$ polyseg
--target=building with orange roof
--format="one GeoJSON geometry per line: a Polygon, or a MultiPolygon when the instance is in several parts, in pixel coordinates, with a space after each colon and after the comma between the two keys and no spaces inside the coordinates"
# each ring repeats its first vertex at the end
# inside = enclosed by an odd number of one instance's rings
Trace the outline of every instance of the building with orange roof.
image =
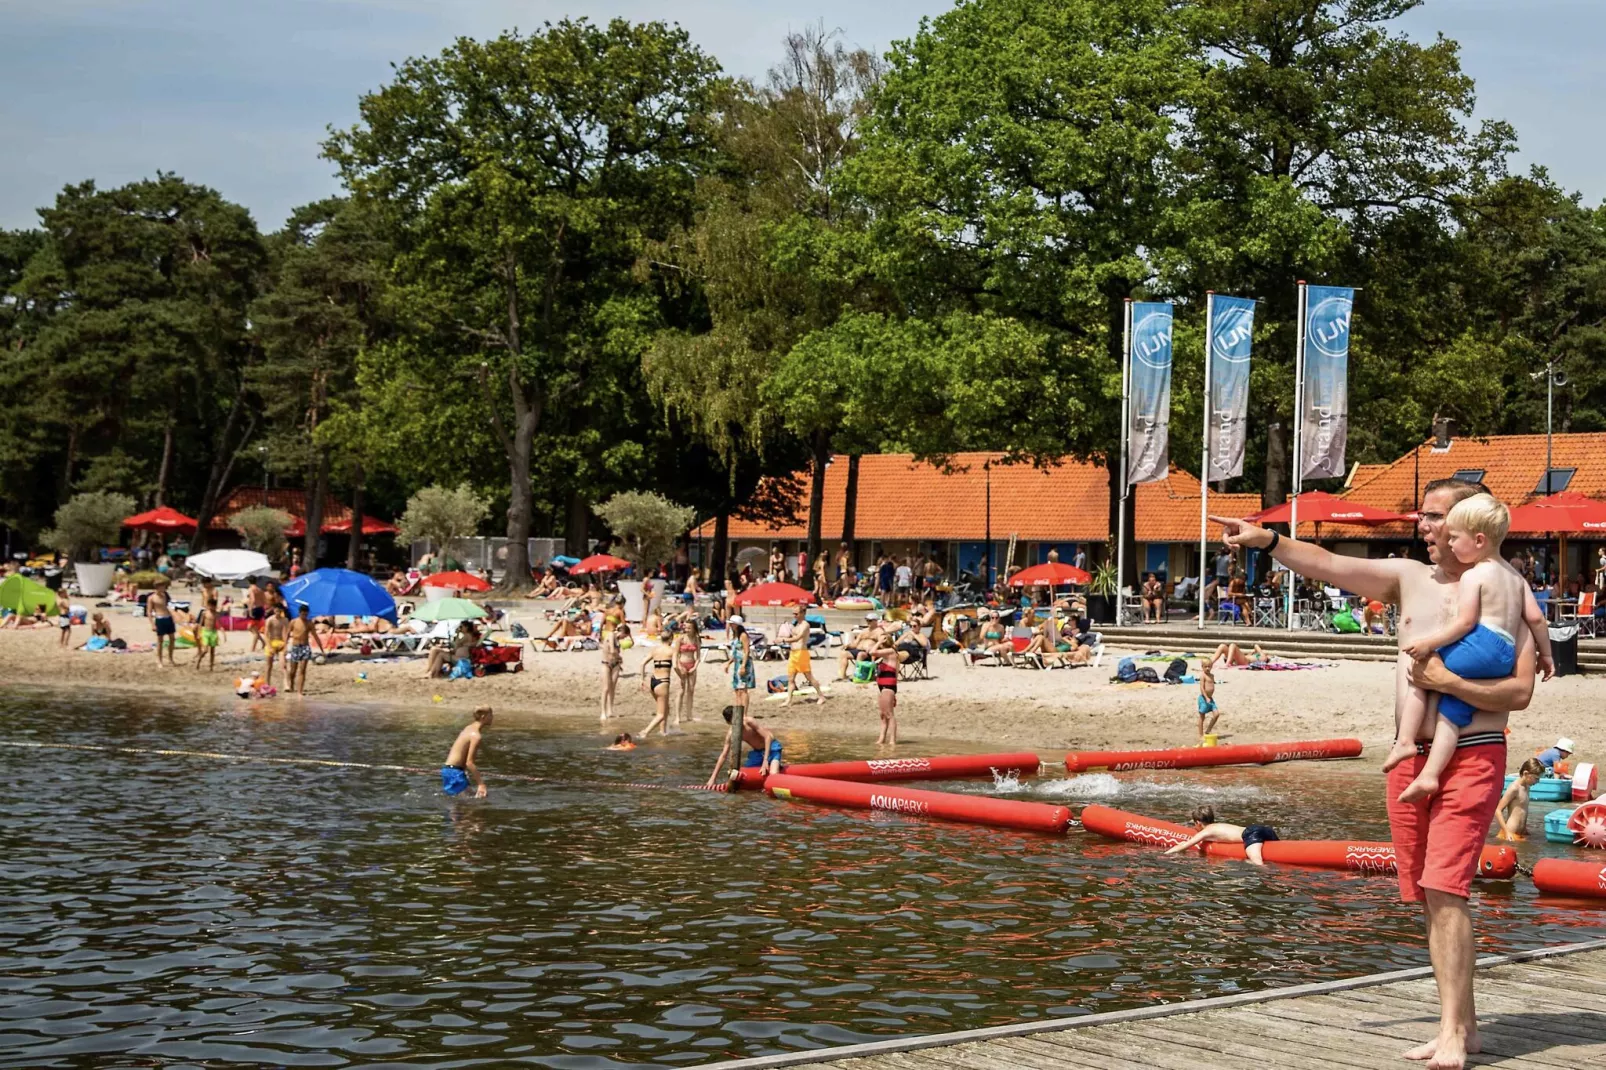
{"type": "MultiPolygon", "coordinates": [[[[1054,550],[1069,564],[1080,548],[1095,561],[1112,533],[1107,469],[1091,462],[1068,460],[1044,468],[1004,463],[1002,453],[967,453],[953,456],[944,470],[902,454],[867,455],[860,458],[854,531],[855,559],[864,568],[883,555],[933,558],[950,576],[959,571],[979,573],[987,558],[986,533],[992,531],[994,571],[1044,562],[1054,550]]],[[[1175,578],[1197,571],[1201,489],[1196,478],[1173,466],[1166,480],[1134,487],[1136,558],[1139,569],[1175,578]]],[[[809,478],[803,472],[797,483],[803,488],[789,518],[775,523],[731,517],[728,528],[731,561],[764,558],[776,546],[794,563],[807,538],[809,478]]],[[[834,457],[827,467],[821,529],[822,545],[834,549],[842,537],[847,468],[846,457],[834,457]]],[[[1211,496],[1211,508],[1239,516],[1260,508],[1257,494],[1228,494],[1211,496]]],[[[713,538],[712,520],[693,532],[693,539],[713,538]]],[[[1220,526],[1211,525],[1210,540],[1220,542],[1220,526]]]]}

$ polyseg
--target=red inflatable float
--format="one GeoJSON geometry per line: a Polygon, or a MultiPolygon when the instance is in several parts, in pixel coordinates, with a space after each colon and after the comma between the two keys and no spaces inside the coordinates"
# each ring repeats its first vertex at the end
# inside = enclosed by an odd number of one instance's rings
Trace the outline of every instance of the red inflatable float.
{"type": "Polygon", "coordinates": [[[1576,808],[1568,818],[1567,827],[1574,837],[1574,845],[1600,849],[1606,849],[1606,802],[1588,802],[1576,808]]]}
{"type": "Polygon", "coordinates": [[[776,798],[805,801],[859,809],[880,810],[989,826],[1057,834],[1065,832],[1071,820],[1070,810],[1064,806],[908,788],[888,787],[785,774],[768,776],[763,784],[765,792],[776,798]]]}
{"type": "Polygon", "coordinates": [[[1533,882],[1540,891],[1553,894],[1606,898],[1606,864],[1591,862],[1546,858],[1535,863],[1533,871],[1533,882]]]}
{"type": "MultiPolygon", "coordinates": [[[[1010,753],[861,760],[784,765],[784,774],[847,781],[878,782],[910,780],[930,780],[991,776],[994,770],[1003,774],[1029,775],[1037,772],[1040,764],[1039,756],[1031,751],[1010,753]]],[[[742,769],[738,787],[759,787],[764,779],[758,769],[742,769]]]]}
{"type": "Polygon", "coordinates": [[[1066,756],[1066,769],[1071,773],[1103,769],[1118,771],[1142,769],[1170,769],[1230,765],[1265,764],[1285,761],[1354,758],[1362,753],[1362,743],[1357,739],[1331,739],[1327,740],[1130,751],[1071,751],[1066,756]]]}
{"type": "MultiPolygon", "coordinates": [[[[1280,840],[1263,844],[1263,856],[1266,862],[1373,873],[1395,874],[1394,850],[1391,843],[1363,841],[1280,840]]],[[[1184,842],[1194,831],[1181,825],[1092,804],[1082,810],[1081,821],[1084,828],[1099,835],[1153,846],[1168,847],[1184,842]]],[[[1517,859],[1514,851],[1507,847],[1485,846],[1481,852],[1477,875],[1489,879],[1510,879],[1515,872],[1517,859]]],[[[1229,859],[1243,859],[1246,851],[1241,843],[1211,843],[1203,845],[1207,856],[1229,859]]]]}

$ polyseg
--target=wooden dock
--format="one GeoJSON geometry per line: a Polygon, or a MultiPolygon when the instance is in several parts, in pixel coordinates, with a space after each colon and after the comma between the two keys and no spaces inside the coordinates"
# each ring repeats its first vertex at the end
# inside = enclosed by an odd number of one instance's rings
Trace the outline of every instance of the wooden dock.
{"type": "MultiPolygon", "coordinates": [[[[1152,1007],[713,1063],[721,1070],[815,1067],[848,1070],[1211,1070],[1263,1064],[1303,1070],[1401,1068],[1400,1053],[1434,1035],[1439,1007],[1430,969],[1417,968],[1329,982],[1314,983],[1152,1007]]],[[[1481,959],[1475,987],[1484,1051],[1470,1065],[1496,1065],[1513,1070],[1572,1070],[1606,1066],[1606,939],[1481,959]]]]}

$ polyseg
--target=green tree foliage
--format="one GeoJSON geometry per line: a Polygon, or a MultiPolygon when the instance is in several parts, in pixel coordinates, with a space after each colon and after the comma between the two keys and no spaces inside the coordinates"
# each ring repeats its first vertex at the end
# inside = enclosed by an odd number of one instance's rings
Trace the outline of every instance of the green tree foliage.
{"type": "Polygon", "coordinates": [[[122,521],[132,513],[136,503],[131,496],[112,492],[86,492],[75,495],[55,511],[51,528],[41,533],[40,540],[45,544],[67,555],[72,561],[97,561],[99,548],[117,543],[121,534],[122,521]]]}
{"type": "Polygon", "coordinates": [[[611,531],[625,541],[625,557],[647,570],[668,561],[674,551],[675,542],[687,532],[695,519],[694,509],[676,504],[659,494],[648,491],[629,491],[616,494],[594,507],[595,514],[605,522],[611,531]]]}
{"type": "Polygon", "coordinates": [[[409,498],[406,509],[398,523],[399,538],[407,541],[428,540],[442,561],[455,540],[473,535],[480,524],[490,513],[489,504],[466,483],[453,488],[435,485],[425,487],[409,498]]]}
{"type": "Polygon", "coordinates": [[[436,379],[469,379],[482,393],[484,415],[502,448],[508,468],[509,583],[527,575],[537,434],[566,443],[595,433],[607,415],[628,408],[627,389],[658,320],[657,297],[633,271],[644,243],[689,220],[695,177],[710,159],[705,117],[710,109],[716,65],[675,28],[615,20],[605,27],[565,19],[528,38],[512,32],[485,43],[462,38],[438,57],[401,63],[391,84],[361,99],[359,125],[333,136],[325,146],[353,193],[385,220],[397,250],[397,302],[409,310],[404,328],[418,341],[436,379]]]}
{"type": "Polygon", "coordinates": [[[267,556],[271,560],[278,560],[284,556],[287,546],[286,534],[294,522],[294,518],[282,510],[266,506],[251,506],[233,513],[228,519],[229,525],[240,535],[247,548],[267,556]]]}

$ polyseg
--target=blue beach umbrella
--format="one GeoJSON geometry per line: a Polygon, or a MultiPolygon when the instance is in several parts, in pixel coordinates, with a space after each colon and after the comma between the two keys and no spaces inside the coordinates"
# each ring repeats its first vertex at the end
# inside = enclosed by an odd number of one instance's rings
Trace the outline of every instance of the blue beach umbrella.
{"type": "Polygon", "coordinates": [[[299,605],[306,604],[312,616],[374,616],[396,623],[396,601],[385,588],[367,575],[340,568],[321,568],[283,584],[281,590],[292,615],[297,614],[299,605]]]}

